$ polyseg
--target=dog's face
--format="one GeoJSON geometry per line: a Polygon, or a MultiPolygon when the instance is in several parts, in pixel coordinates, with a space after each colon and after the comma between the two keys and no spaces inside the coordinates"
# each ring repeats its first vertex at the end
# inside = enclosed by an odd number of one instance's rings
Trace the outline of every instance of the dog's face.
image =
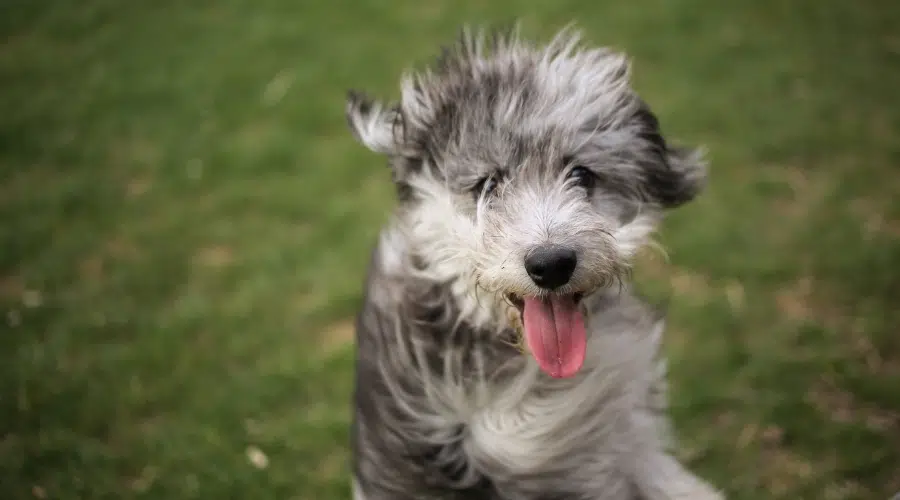
{"type": "Polygon", "coordinates": [[[472,293],[504,298],[520,310],[529,347],[543,369],[555,377],[575,374],[584,359],[585,328],[579,301],[585,296],[617,282],[637,249],[645,242],[663,210],[690,201],[700,189],[706,173],[697,152],[668,147],[653,112],[629,88],[629,65],[624,57],[603,49],[580,50],[575,36],[563,33],[545,47],[532,47],[512,35],[495,37],[487,49],[480,37],[463,36],[459,44],[446,52],[433,70],[403,79],[401,102],[388,108],[352,93],[347,110],[350,125],[363,144],[390,157],[401,205],[399,210],[413,250],[437,279],[458,282],[472,293]]]}

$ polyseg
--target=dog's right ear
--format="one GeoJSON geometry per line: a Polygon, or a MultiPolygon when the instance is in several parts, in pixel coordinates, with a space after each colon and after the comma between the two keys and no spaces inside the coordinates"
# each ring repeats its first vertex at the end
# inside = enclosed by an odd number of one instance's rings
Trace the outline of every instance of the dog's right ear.
{"type": "Polygon", "coordinates": [[[386,108],[379,102],[370,99],[362,93],[355,91],[351,91],[347,93],[346,114],[349,125],[357,140],[371,150],[381,154],[394,155],[398,153],[400,148],[396,141],[395,127],[399,125],[400,116],[397,108],[386,108]]]}

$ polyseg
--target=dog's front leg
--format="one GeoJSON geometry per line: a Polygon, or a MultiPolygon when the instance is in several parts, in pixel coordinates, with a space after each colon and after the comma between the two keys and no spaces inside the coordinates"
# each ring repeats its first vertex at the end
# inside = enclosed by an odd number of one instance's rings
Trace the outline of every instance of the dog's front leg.
{"type": "Polygon", "coordinates": [[[674,457],[661,450],[649,451],[636,459],[634,472],[636,485],[643,500],[725,500],[724,495],[716,490],[706,482],[689,471],[674,457]]]}

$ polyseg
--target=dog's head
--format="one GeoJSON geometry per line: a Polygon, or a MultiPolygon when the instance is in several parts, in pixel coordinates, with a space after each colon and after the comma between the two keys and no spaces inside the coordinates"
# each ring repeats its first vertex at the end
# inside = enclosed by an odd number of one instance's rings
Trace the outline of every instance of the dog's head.
{"type": "Polygon", "coordinates": [[[474,36],[464,31],[459,42],[446,50],[431,70],[403,77],[400,102],[386,107],[352,92],[346,112],[355,135],[366,147],[389,156],[400,202],[399,214],[414,252],[437,278],[457,282],[471,293],[506,298],[521,311],[527,343],[543,369],[555,377],[574,374],[584,360],[585,329],[579,301],[586,295],[617,283],[636,251],[645,243],[662,212],[691,200],[701,190],[706,170],[697,151],[671,147],[663,137],[656,117],[629,85],[629,64],[624,56],[605,49],[579,48],[577,34],[565,30],[545,46],[532,46],[514,33],[474,36]]]}

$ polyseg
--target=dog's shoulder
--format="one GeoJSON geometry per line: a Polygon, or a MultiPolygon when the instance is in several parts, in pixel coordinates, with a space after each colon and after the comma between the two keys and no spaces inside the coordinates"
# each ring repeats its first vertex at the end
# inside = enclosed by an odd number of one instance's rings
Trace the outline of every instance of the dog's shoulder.
{"type": "Polygon", "coordinates": [[[401,267],[391,268],[397,247],[380,247],[375,250],[366,281],[366,293],[357,321],[357,342],[354,429],[355,474],[366,490],[379,489],[387,491],[391,498],[430,498],[453,491],[460,492],[460,499],[491,499],[491,486],[486,476],[473,466],[464,448],[469,417],[478,405],[479,385],[514,351],[513,346],[486,340],[487,336],[459,317],[458,308],[445,285],[421,280],[404,273],[401,267]]]}

